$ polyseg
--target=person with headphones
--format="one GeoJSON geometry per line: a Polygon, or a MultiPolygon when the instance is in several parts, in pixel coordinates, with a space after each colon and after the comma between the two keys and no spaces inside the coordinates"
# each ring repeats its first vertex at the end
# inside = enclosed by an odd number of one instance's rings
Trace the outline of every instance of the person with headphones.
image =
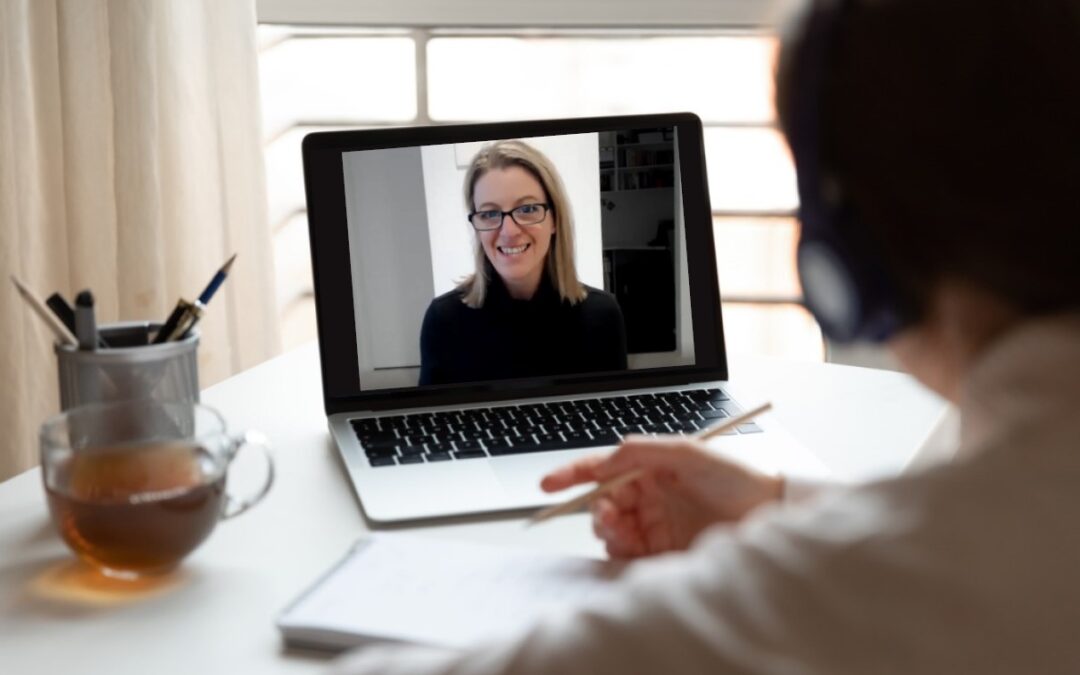
{"type": "Polygon", "coordinates": [[[961,414],[961,441],[954,458],[896,477],[859,486],[826,488],[794,498],[793,486],[717,458],[690,440],[629,439],[610,456],[583,461],[545,477],[542,487],[553,491],[643,468],[643,476],[593,504],[594,528],[613,557],[634,558],[617,598],[546,620],[518,638],[454,654],[420,650],[364,652],[340,665],[348,673],[911,673],[1080,673],[1080,525],[1080,223],[1080,122],[1080,4],[1072,0],[1032,0],[1024,4],[973,0],[812,0],[784,38],[777,73],[777,107],[797,168],[801,224],[798,264],[807,304],[831,339],[885,342],[917,380],[955,403],[961,414]]]}

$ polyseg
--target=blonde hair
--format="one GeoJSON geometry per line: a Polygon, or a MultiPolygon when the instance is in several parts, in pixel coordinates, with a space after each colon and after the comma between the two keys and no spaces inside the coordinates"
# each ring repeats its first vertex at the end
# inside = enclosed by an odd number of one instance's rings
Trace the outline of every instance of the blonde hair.
{"type": "MultiPolygon", "coordinates": [[[[587,292],[577,276],[574,261],[573,222],[570,204],[559,176],[552,162],[541,151],[517,139],[497,142],[480,150],[472,160],[464,181],[464,195],[467,210],[471,212],[475,207],[473,200],[476,182],[490,170],[518,166],[526,170],[541,184],[550,205],[550,214],[554,219],[553,244],[546,257],[545,266],[548,277],[562,299],[575,305],[585,299],[587,292]]],[[[486,256],[478,233],[475,238],[474,255],[475,271],[457,287],[463,291],[463,303],[473,308],[480,308],[485,300],[489,283],[486,272],[486,256]]]]}

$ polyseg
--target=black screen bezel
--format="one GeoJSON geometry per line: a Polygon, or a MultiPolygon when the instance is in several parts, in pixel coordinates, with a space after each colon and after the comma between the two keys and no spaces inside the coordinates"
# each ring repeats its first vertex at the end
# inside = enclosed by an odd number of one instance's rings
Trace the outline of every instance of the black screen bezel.
{"type": "Polygon", "coordinates": [[[666,114],[548,120],[310,133],[304,138],[302,148],[324,403],[326,413],[457,404],[654,387],[728,379],[701,120],[691,112],[666,114]],[[360,391],[342,154],[353,151],[660,127],[677,127],[688,273],[695,280],[690,289],[695,365],[660,368],[445,385],[360,391]]]}

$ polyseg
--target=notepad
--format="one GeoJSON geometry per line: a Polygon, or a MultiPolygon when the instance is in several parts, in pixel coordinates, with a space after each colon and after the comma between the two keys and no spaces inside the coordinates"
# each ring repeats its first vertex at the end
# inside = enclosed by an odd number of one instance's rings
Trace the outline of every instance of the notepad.
{"type": "Polygon", "coordinates": [[[359,541],[347,554],[280,614],[276,624],[289,645],[339,650],[380,640],[462,648],[477,642],[523,631],[547,614],[597,601],[612,590],[620,568],[612,563],[470,543],[397,534],[377,534],[359,541]]]}

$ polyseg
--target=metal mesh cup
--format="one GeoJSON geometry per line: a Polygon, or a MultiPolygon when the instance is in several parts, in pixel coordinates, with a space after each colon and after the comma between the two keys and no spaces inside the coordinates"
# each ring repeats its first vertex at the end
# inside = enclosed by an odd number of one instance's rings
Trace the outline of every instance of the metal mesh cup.
{"type": "Polygon", "coordinates": [[[75,346],[56,344],[54,348],[57,358],[61,409],[65,410],[85,404],[136,399],[147,399],[159,401],[199,401],[197,361],[198,332],[194,331],[182,340],[157,344],[148,344],[162,323],[128,322],[104,325],[99,328],[99,334],[111,347],[94,350],[80,350],[75,346]]]}

